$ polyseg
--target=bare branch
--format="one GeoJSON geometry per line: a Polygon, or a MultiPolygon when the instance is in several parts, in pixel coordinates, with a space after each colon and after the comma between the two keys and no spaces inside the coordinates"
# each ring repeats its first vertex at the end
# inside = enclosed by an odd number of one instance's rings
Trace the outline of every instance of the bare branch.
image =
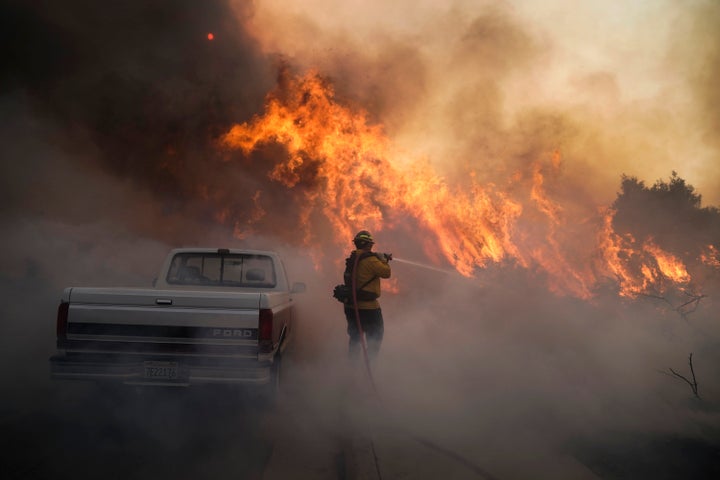
{"type": "Polygon", "coordinates": [[[666,303],[671,309],[679,314],[681,318],[687,321],[687,315],[694,312],[698,307],[701,300],[708,296],[704,294],[694,294],[684,290],[681,292],[691,299],[676,307],[672,302],[662,295],[647,293],[640,293],[639,296],[660,300],[666,303]],[[691,308],[684,308],[690,305],[691,305],[691,308]]]}
{"type": "Polygon", "coordinates": [[[678,373],[671,368],[669,368],[670,371],[674,376],[679,378],[683,380],[694,389],[694,384],[684,376],[678,373]]]}
{"type": "Polygon", "coordinates": [[[695,394],[699,398],[697,391],[697,383],[695,374],[692,359],[693,355],[691,352],[689,355],[689,365],[693,380],[694,389],[693,390],[695,394]]]}
{"type": "MultiPolygon", "coordinates": [[[[691,388],[695,397],[699,399],[701,398],[698,392],[698,384],[696,378],[692,361],[693,354],[691,352],[689,355],[689,364],[692,377],[692,381],[687,378],[683,375],[670,368],[669,369],[673,376],[682,380],[686,382],[691,388]]],[[[666,374],[668,372],[662,372],[666,374]]]]}
{"type": "Polygon", "coordinates": [[[700,301],[704,298],[708,296],[704,294],[694,294],[684,291],[685,295],[689,296],[690,300],[682,304],[675,309],[684,319],[687,314],[694,312],[698,308],[700,301]],[[685,310],[683,310],[687,305],[692,305],[692,307],[685,310]]]}
{"type": "Polygon", "coordinates": [[[637,295],[650,298],[659,299],[667,302],[667,299],[664,297],[660,295],[645,293],[640,293],[637,295]]]}

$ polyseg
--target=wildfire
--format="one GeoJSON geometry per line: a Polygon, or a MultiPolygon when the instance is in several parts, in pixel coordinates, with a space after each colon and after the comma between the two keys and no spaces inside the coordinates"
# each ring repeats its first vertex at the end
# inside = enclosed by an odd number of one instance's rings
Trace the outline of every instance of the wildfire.
{"type": "MultiPolygon", "coordinates": [[[[475,268],[485,266],[488,261],[499,261],[509,256],[521,258],[511,239],[514,220],[523,211],[521,206],[501,193],[491,191],[474,182],[468,192],[453,188],[427,165],[416,164],[399,172],[391,161],[388,140],[379,126],[368,124],[365,112],[355,112],[335,102],[332,87],[313,72],[300,79],[288,79],[286,87],[268,97],[265,114],[249,123],[234,126],[223,139],[224,144],[248,154],[261,144],[275,142],[284,145],[288,153],[288,159],[275,165],[269,177],[292,189],[301,181],[309,181],[322,187],[303,191],[306,198],[304,214],[307,218],[314,209],[319,209],[332,224],[339,242],[344,245],[359,225],[381,231],[388,216],[409,215],[434,236],[434,242],[426,245],[426,249],[439,248],[445,258],[463,275],[471,276],[475,268]]],[[[308,241],[312,237],[308,223],[304,223],[308,241]]]]}
{"type": "Polygon", "coordinates": [[[649,292],[661,294],[666,290],[668,284],[685,285],[689,283],[691,279],[683,262],[675,256],[663,250],[649,239],[644,242],[638,247],[636,240],[630,235],[621,236],[614,232],[612,225],[614,212],[610,209],[604,216],[604,227],[601,232],[599,240],[600,250],[603,254],[604,264],[611,273],[618,281],[620,288],[620,296],[632,297],[649,292]]]}
{"type": "MultiPolygon", "coordinates": [[[[297,189],[304,198],[299,222],[307,245],[313,242],[313,220],[320,213],[332,226],[337,244],[345,246],[359,226],[378,231],[410,218],[423,232],[423,248],[430,259],[447,262],[463,275],[470,277],[490,263],[502,262],[534,270],[544,275],[556,293],[588,298],[602,277],[616,278],[621,295],[634,296],[652,289],[661,291],[669,284],[686,284],[691,280],[686,268],[678,258],[663,250],[649,239],[639,244],[630,236],[621,236],[613,230],[613,211],[608,211],[600,218],[597,238],[581,252],[568,259],[568,244],[578,241],[563,228],[579,219],[567,219],[565,209],[550,197],[546,188],[547,172],[558,172],[562,165],[560,152],[553,152],[547,160],[535,159],[529,172],[518,172],[511,177],[512,195],[491,184],[482,185],[474,171],[469,171],[463,186],[453,185],[426,162],[415,162],[398,169],[389,139],[380,125],[371,124],[365,110],[352,108],[336,101],[332,85],[313,71],[301,77],[283,75],[277,89],[267,96],[264,113],[249,122],[233,126],[221,140],[225,147],[240,150],[247,156],[264,145],[280,144],[288,153],[271,166],[268,177],[290,189],[297,189]],[[599,264],[591,262],[597,248],[601,252],[599,264]],[[521,226],[533,225],[530,230],[521,226]]],[[[256,211],[261,212],[259,193],[255,195],[256,211]]]]}

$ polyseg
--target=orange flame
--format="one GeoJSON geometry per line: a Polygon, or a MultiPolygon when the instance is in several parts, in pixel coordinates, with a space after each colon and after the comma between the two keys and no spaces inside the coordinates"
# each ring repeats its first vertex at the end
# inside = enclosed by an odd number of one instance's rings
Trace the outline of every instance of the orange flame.
{"type": "Polygon", "coordinates": [[[720,253],[717,248],[713,245],[707,245],[704,252],[700,253],[700,261],[705,264],[715,268],[720,268],[720,253]]]}
{"type": "MultiPolygon", "coordinates": [[[[545,179],[540,162],[535,162],[532,166],[532,183],[530,197],[538,211],[547,218],[547,231],[544,242],[537,242],[529,249],[532,259],[548,273],[551,290],[558,294],[570,293],[581,298],[588,298],[592,295],[590,282],[594,280],[593,274],[586,269],[584,271],[571,264],[564,254],[562,245],[558,239],[560,227],[565,224],[562,207],[550,199],[544,187],[545,179]]],[[[561,154],[556,150],[551,157],[550,167],[554,171],[560,169],[561,154]]]]}
{"type": "MultiPolygon", "coordinates": [[[[390,160],[389,143],[379,126],[369,125],[364,112],[356,112],[335,103],[333,88],[315,74],[311,73],[300,79],[288,79],[288,87],[268,97],[265,114],[249,123],[233,126],[223,139],[224,144],[248,154],[262,144],[273,142],[283,144],[288,151],[288,159],[275,165],[269,177],[292,189],[307,175],[323,186],[317,190],[307,190],[304,215],[308,217],[314,208],[319,208],[334,227],[339,242],[345,244],[359,224],[374,230],[382,230],[387,216],[384,212],[393,211],[395,215],[408,214],[435,235],[437,244],[444,256],[462,275],[471,276],[475,267],[485,266],[488,261],[500,261],[508,255],[519,256],[510,240],[513,221],[522,211],[521,206],[502,194],[490,192],[474,182],[468,193],[451,187],[427,165],[417,164],[399,173],[390,160]]],[[[308,242],[311,238],[308,223],[304,223],[308,242]]]]}
{"type": "Polygon", "coordinates": [[[599,242],[600,247],[607,269],[617,278],[620,288],[620,295],[627,297],[633,297],[653,291],[659,294],[663,293],[667,288],[667,283],[681,285],[689,283],[691,279],[683,262],[675,256],[659,247],[650,239],[646,240],[639,248],[635,247],[636,241],[631,235],[621,236],[615,233],[612,227],[614,211],[610,210],[604,216],[604,227],[601,232],[599,242]]]}
{"type": "MultiPolygon", "coordinates": [[[[335,233],[335,242],[344,246],[359,227],[380,231],[400,219],[412,219],[424,232],[422,245],[429,258],[437,263],[443,259],[463,275],[470,277],[490,263],[507,262],[542,273],[548,279],[553,292],[589,298],[602,277],[616,278],[621,296],[633,297],[649,291],[663,291],[667,285],[686,284],[691,279],[683,262],[648,239],[639,246],[633,236],[619,236],[613,229],[613,210],[602,213],[596,244],[581,246],[587,250],[568,256],[568,245],[577,242],[568,223],[578,224],[579,219],[567,219],[565,209],[550,197],[546,188],[547,173],[558,173],[562,165],[560,153],[555,151],[549,160],[536,159],[528,176],[519,171],[511,176],[514,194],[501,191],[491,184],[481,185],[474,171],[469,171],[464,187],[451,185],[426,162],[411,163],[400,171],[393,160],[395,156],[381,126],[370,124],[366,111],[345,106],[336,101],[332,86],[313,71],[302,77],[282,76],[278,88],[267,96],[264,113],[248,122],[233,126],[221,140],[225,147],[241,150],[246,156],[266,144],[280,144],[288,154],[272,166],[268,177],[290,189],[297,189],[304,197],[299,218],[305,243],[310,246],[314,240],[312,224],[319,212],[330,223],[335,233]]],[[[255,199],[256,209],[260,209],[257,193],[255,199]]]]}
{"type": "Polygon", "coordinates": [[[658,269],[661,274],[672,282],[680,284],[688,283],[691,279],[683,262],[670,253],[664,251],[659,247],[650,241],[643,245],[645,252],[649,253],[655,261],[658,269]]]}

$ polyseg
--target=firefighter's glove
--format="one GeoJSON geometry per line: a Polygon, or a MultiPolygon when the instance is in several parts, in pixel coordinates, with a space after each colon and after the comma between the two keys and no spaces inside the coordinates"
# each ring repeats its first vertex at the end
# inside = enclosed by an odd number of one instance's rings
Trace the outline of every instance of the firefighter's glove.
{"type": "Polygon", "coordinates": [[[391,259],[392,261],[392,253],[379,253],[378,256],[378,258],[386,263],[388,263],[391,259]]]}

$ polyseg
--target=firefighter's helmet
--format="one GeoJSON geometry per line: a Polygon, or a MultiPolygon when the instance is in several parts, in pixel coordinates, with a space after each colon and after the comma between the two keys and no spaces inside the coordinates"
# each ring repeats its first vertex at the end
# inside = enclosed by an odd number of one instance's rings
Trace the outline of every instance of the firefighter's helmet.
{"type": "Polygon", "coordinates": [[[360,230],[355,236],[353,240],[354,243],[357,248],[361,248],[365,246],[374,244],[373,238],[370,232],[366,230],[360,230]]]}

